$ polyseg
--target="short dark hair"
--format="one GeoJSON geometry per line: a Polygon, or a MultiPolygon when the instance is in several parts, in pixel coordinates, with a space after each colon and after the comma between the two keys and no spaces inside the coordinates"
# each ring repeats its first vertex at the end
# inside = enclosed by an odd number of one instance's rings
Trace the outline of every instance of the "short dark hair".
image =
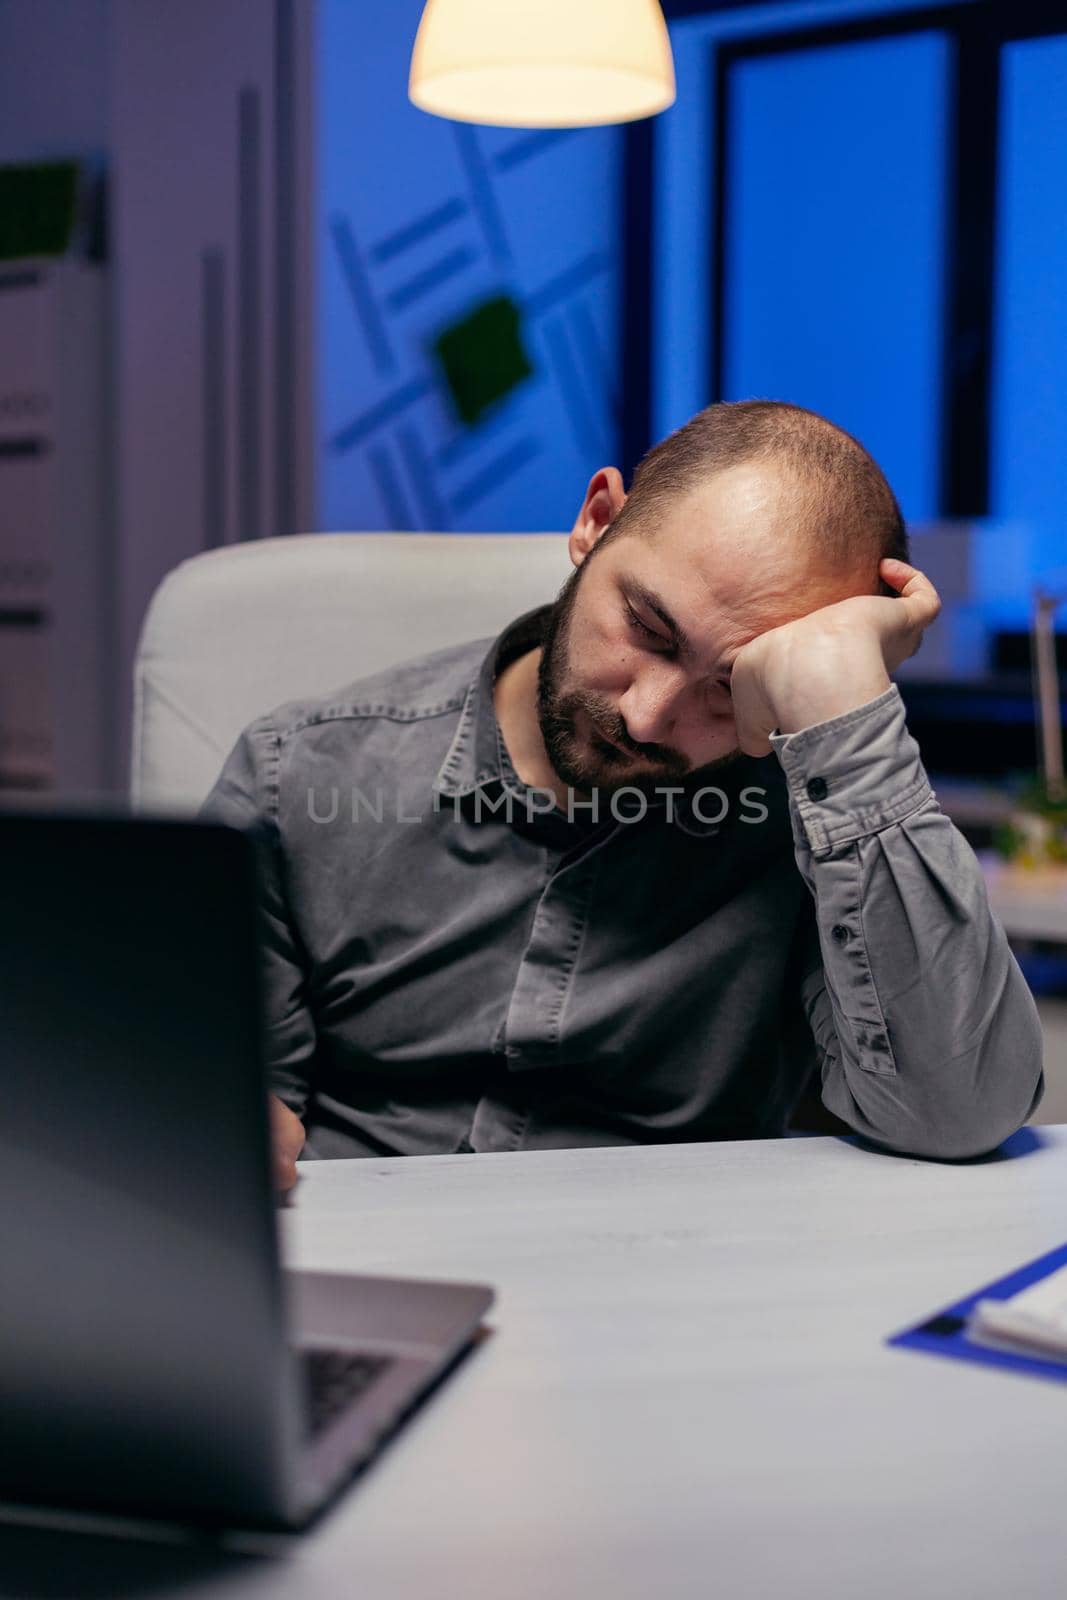
{"type": "MultiPolygon", "coordinates": [[[[750,462],[776,462],[794,479],[801,500],[797,533],[805,551],[822,571],[839,572],[870,565],[873,579],[882,558],[909,559],[908,538],[899,505],[881,469],[857,439],[815,412],[780,401],[757,399],[711,404],[647,452],[636,467],[625,504],[607,532],[613,537],[619,532],[656,530],[665,511],[681,496],[698,487],[719,471],[750,462]]],[[[879,580],[882,593],[896,592],[879,580]]]]}

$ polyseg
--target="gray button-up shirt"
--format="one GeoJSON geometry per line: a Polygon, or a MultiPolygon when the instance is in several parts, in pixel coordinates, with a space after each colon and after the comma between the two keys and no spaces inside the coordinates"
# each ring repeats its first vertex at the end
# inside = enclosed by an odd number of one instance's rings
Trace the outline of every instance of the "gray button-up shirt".
{"type": "Polygon", "coordinates": [[[547,605],[518,618],[500,637],[435,652],[314,701],[288,703],[249,725],[230,754],[202,814],[259,830],[264,837],[262,896],[268,1044],[274,1089],[306,1120],[309,1156],[416,1154],[779,1135],[813,1073],[825,1106],[862,1135],[894,1149],[951,1158],[988,1150],[1025,1121],[1041,1095],[1041,1036],[1034,1003],[989,904],[975,855],[935,802],[895,686],[859,709],[796,733],[772,736],[774,755],[746,758],[649,800],[630,790],[564,811],[516,777],[494,715],[493,682],[503,665],[539,642],[547,605]]]}

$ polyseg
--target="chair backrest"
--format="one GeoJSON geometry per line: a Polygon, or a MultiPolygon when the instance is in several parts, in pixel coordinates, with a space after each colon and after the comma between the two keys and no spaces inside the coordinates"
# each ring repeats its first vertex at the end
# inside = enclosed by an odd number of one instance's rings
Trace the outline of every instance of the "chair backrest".
{"type": "Polygon", "coordinates": [[[496,633],[517,614],[553,599],[571,571],[566,534],[423,534],[365,533],[304,535],[252,541],[208,552],[183,562],[164,579],[147,610],[135,662],[132,791],[135,805],[194,810],[207,794],[238,734],[249,721],[287,699],[318,695],[416,655],[496,633]]]}

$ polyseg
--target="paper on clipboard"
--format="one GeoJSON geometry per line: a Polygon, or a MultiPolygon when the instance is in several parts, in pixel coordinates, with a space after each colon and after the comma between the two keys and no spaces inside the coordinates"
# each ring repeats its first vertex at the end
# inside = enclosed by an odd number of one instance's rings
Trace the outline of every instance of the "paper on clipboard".
{"type": "Polygon", "coordinates": [[[968,1329],[970,1338],[995,1338],[998,1347],[1008,1346],[1040,1351],[1067,1362],[1067,1265],[1005,1299],[979,1298],[972,1311],[968,1329]]]}
{"type": "Polygon", "coordinates": [[[1021,1375],[1067,1384],[1067,1243],[1029,1262],[1004,1277],[981,1288],[888,1339],[888,1345],[967,1362],[992,1366],[1021,1375]]]}

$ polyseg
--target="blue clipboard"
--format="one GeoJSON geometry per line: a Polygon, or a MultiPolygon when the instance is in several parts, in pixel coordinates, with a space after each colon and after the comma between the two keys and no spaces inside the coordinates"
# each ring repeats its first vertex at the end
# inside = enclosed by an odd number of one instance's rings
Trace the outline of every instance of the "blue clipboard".
{"type": "Polygon", "coordinates": [[[991,1366],[1067,1384],[1067,1362],[1034,1354],[1023,1355],[978,1344],[966,1337],[969,1314],[979,1299],[1006,1299],[1067,1264],[1067,1247],[1065,1243],[1008,1275],[983,1287],[918,1324],[889,1338],[889,1345],[991,1366]]]}

